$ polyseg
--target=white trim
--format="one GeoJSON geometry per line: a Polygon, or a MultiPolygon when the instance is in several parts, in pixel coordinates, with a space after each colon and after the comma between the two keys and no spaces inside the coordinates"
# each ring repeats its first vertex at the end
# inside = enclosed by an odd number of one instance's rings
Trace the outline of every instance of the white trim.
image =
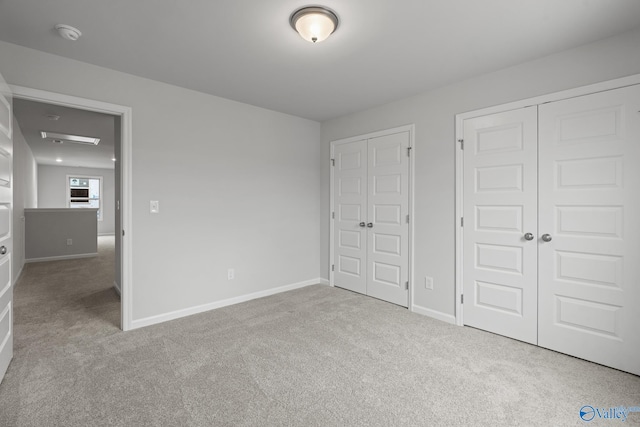
{"type": "MultiPolygon", "coordinates": [[[[621,78],[552,93],[509,103],[458,114],[455,117],[455,144],[459,144],[458,140],[464,138],[464,120],[497,113],[524,108],[530,106],[563,100],[624,87],[640,84],[640,74],[637,74],[621,78]]],[[[461,302],[461,296],[463,292],[463,271],[462,267],[463,255],[463,229],[460,225],[460,219],[463,213],[463,150],[457,145],[455,151],[456,155],[455,162],[456,167],[455,176],[456,182],[455,189],[456,193],[455,202],[455,218],[456,224],[455,229],[456,233],[455,240],[456,247],[455,254],[455,289],[456,325],[463,326],[463,306],[461,302]]]]}
{"type": "Polygon", "coordinates": [[[513,110],[527,107],[586,95],[634,85],[640,84],[640,74],[636,74],[630,76],[589,85],[547,94],[535,97],[489,107],[468,112],[460,113],[456,115],[456,124],[459,116],[463,120],[471,118],[513,110]]]}
{"type": "Polygon", "coordinates": [[[121,116],[121,168],[121,211],[122,219],[121,226],[126,232],[121,241],[122,268],[121,270],[122,278],[121,282],[123,294],[121,300],[121,328],[125,331],[131,329],[131,324],[133,309],[132,254],[133,231],[132,226],[132,108],[130,107],[36,89],[13,85],[8,85],[13,94],[14,98],[43,102],[69,107],[121,116]]]}
{"type": "Polygon", "coordinates": [[[451,324],[456,324],[456,316],[448,314],[416,305],[412,306],[412,311],[418,314],[424,315],[435,319],[441,321],[451,324]]]}
{"type": "Polygon", "coordinates": [[[24,264],[27,263],[23,261],[23,262],[18,271],[16,275],[15,279],[12,284],[14,287],[15,289],[15,286],[19,279],[24,269],[24,264]]]}
{"type": "Polygon", "coordinates": [[[328,279],[320,278],[319,280],[318,278],[318,283],[323,285],[330,286],[331,286],[330,281],[328,279]]]}
{"type": "Polygon", "coordinates": [[[115,236],[115,232],[107,232],[105,233],[100,233],[96,234],[100,237],[107,236],[115,236]]]}
{"type": "Polygon", "coordinates": [[[114,280],[113,287],[119,296],[123,295],[122,294],[117,282],[115,281],[114,280]]]}
{"type": "Polygon", "coordinates": [[[132,321],[131,329],[135,329],[144,327],[204,312],[268,296],[321,283],[322,279],[317,278],[305,281],[253,293],[196,306],[135,320],[132,321]]]}
{"type": "Polygon", "coordinates": [[[94,253],[88,253],[68,255],[59,256],[45,257],[25,259],[25,263],[47,262],[48,261],[69,260],[74,259],[89,258],[98,256],[98,252],[94,253]]]}
{"type": "Polygon", "coordinates": [[[334,210],[334,173],[335,167],[331,164],[331,160],[335,158],[335,146],[352,142],[405,132],[409,132],[409,147],[411,151],[409,158],[409,196],[408,213],[410,216],[408,231],[409,245],[409,253],[408,257],[409,269],[408,273],[409,287],[407,306],[410,311],[413,311],[414,290],[415,286],[414,279],[414,225],[415,221],[414,204],[415,156],[415,124],[410,124],[392,128],[331,141],[330,151],[330,161],[329,165],[330,171],[330,210],[329,214],[330,228],[330,240],[329,244],[330,248],[329,267],[329,286],[335,286],[334,279],[334,272],[330,270],[331,265],[335,265],[334,240],[334,219],[330,217],[334,210]]]}

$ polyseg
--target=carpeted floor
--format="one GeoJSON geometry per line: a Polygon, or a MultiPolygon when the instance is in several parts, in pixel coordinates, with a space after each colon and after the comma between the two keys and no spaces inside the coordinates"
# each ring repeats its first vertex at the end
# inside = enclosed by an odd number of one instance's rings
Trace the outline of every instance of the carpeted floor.
{"type": "MultiPolygon", "coordinates": [[[[119,330],[119,299],[113,290],[113,243],[101,241],[99,258],[27,265],[15,291],[15,357],[0,388],[0,426],[431,426],[452,425],[475,426],[568,426],[585,424],[578,414],[584,404],[599,408],[640,406],[640,377],[617,371],[478,330],[457,327],[411,313],[399,307],[339,289],[317,285],[125,333],[119,330]]],[[[630,413],[624,425],[640,425],[640,413],[630,413]]],[[[618,425],[620,420],[596,419],[588,425],[618,425]]]]}

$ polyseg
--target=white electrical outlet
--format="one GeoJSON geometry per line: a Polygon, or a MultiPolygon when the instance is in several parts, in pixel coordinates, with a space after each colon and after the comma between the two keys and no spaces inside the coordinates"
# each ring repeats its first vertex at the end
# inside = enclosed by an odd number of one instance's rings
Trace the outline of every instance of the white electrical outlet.
{"type": "Polygon", "coordinates": [[[235,276],[235,272],[234,269],[228,269],[228,280],[233,280],[235,276]]]}
{"type": "Polygon", "coordinates": [[[72,238],[71,240],[70,238],[66,240],[66,242],[67,246],[71,246],[73,243],[72,238]]]}
{"type": "Polygon", "coordinates": [[[433,290],[433,278],[431,277],[425,277],[425,289],[432,290],[433,290]]]}
{"type": "Polygon", "coordinates": [[[150,202],[150,213],[156,214],[159,213],[159,201],[155,201],[153,200],[151,201],[150,202]]]}

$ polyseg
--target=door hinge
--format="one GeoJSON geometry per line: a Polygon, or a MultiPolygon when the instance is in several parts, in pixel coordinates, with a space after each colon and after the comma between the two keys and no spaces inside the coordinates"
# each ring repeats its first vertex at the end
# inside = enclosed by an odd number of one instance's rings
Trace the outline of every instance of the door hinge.
{"type": "Polygon", "coordinates": [[[408,213],[406,216],[406,221],[409,225],[410,221],[410,217],[408,213]]]}
{"type": "Polygon", "coordinates": [[[409,146],[407,149],[407,156],[408,154],[409,158],[411,153],[412,147],[409,146]]]}
{"type": "Polygon", "coordinates": [[[335,265],[332,264],[331,269],[331,271],[335,271],[335,265]]]}
{"type": "Polygon", "coordinates": [[[461,217],[461,222],[460,220],[461,227],[464,227],[464,219],[465,218],[461,217]]]}
{"type": "Polygon", "coordinates": [[[122,230],[122,236],[125,236],[125,232],[126,231],[122,230]]]}
{"type": "Polygon", "coordinates": [[[409,283],[410,282],[406,281],[405,286],[405,290],[408,290],[409,288],[409,283]]]}
{"type": "Polygon", "coordinates": [[[464,304],[464,296],[465,295],[461,294],[461,304],[464,304]]]}
{"type": "Polygon", "coordinates": [[[331,160],[330,158],[332,166],[335,166],[335,159],[332,158],[331,160]]]}
{"type": "Polygon", "coordinates": [[[335,219],[335,212],[332,212],[332,216],[331,214],[332,219],[335,219]]]}
{"type": "Polygon", "coordinates": [[[458,141],[460,144],[460,149],[463,150],[464,150],[464,141],[463,139],[459,139],[458,141]]]}

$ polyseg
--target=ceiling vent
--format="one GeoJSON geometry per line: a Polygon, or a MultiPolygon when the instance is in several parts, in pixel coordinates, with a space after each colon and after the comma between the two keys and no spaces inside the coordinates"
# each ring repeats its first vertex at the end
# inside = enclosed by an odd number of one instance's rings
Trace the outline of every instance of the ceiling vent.
{"type": "Polygon", "coordinates": [[[57,143],[61,143],[57,140],[67,141],[73,143],[84,145],[91,145],[96,146],[100,142],[100,138],[80,136],[78,135],[65,134],[46,131],[41,131],[41,135],[43,139],[49,139],[57,143]]]}

